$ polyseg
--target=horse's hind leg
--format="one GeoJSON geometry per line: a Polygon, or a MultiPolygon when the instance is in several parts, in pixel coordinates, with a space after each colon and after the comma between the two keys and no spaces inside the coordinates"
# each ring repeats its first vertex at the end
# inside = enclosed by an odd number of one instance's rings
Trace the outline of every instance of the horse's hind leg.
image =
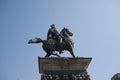
{"type": "Polygon", "coordinates": [[[49,53],[47,53],[45,57],[48,57],[52,54],[49,53]]]}

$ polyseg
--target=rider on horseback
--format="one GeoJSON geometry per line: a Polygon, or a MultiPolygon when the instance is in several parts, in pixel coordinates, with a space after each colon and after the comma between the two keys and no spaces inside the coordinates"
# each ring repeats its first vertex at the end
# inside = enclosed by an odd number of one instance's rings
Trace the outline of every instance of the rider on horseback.
{"type": "Polygon", "coordinates": [[[53,24],[49,27],[51,27],[48,31],[47,36],[47,40],[51,39],[55,39],[53,40],[57,39],[57,38],[59,34],[55,27],[55,24],[53,24]]]}
{"type": "MultiPolygon", "coordinates": [[[[55,25],[56,24],[53,24],[49,27],[51,27],[48,31],[47,36],[47,40],[52,39],[57,41],[57,42],[56,46],[60,46],[61,42],[62,44],[62,39],[58,31],[56,30],[55,25]]],[[[62,53],[62,51],[59,52],[62,53]]]]}
{"type": "Polygon", "coordinates": [[[32,43],[43,43],[42,47],[46,53],[47,53],[45,57],[49,57],[51,55],[55,55],[59,57],[59,55],[54,51],[58,51],[60,53],[64,53],[62,51],[66,50],[69,51],[72,56],[75,57],[73,50],[73,46],[74,46],[72,39],[70,39],[70,35],[71,36],[74,34],[68,30],[70,29],[64,28],[62,29],[60,33],[56,30],[55,25],[56,24],[52,24],[50,29],[48,30],[47,39],[48,40],[42,40],[41,38],[37,38],[29,40],[28,44],[29,42],[29,44],[32,43]]]}

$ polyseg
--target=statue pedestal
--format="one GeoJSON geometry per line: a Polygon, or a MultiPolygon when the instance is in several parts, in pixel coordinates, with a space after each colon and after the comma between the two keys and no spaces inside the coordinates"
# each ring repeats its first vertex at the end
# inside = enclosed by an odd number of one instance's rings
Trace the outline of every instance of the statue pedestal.
{"type": "Polygon", "coordinates": [[[76,58],[62,57],[63,58],[54,57],[46,58],[38,57],[39,71],[40,74],[41,72],[41,80],[90,80],[89,75],[87,73],[87,69],[92,59],[93,58],[78,58],[80,57],[76,58]]]}

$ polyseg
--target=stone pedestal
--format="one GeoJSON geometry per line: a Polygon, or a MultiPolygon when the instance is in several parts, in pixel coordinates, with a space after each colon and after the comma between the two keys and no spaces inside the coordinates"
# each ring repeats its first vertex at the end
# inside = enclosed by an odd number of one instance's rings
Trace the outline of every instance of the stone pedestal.
{"type": "Polygon", "coordinates": [[[76,58],[63,57],[61,58],[56,57],[58,58],[53,57],[47,58],[38,57],[39,71],[39,72],[41,75],[41,80],[90,80],[90,78],[88,74],[87,69],[92,59],[93,58],[78,58],[80,57],[76,58]]]}

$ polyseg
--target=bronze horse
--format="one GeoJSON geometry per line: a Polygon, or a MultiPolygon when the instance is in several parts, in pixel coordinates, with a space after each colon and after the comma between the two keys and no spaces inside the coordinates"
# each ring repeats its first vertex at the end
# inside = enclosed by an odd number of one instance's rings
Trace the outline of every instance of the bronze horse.
{"type": "Polygon", "coordinates": [[[74,44],[72,40],[71,41],[70,36],[71,36],[74,34],[70,32],[69,29],[65,28],[64,27],[61,31],[59,36],[62,38],[62,44],[61,42],[58,46],[58,41],[56,40],[51,39],[47,40],[43,40],[39,38],[37,38],[29,40],[28,44],[29,42],[29,44],[32,43],[43,43],[42,48],[43,46],[44,51],[47,53],[45,57],[50,57],[48,56],[53,55],[60,56],[56,54],[55,55],[55,51],[60,51],[58,52],[66,50],[69,51],[73,58],[74,57],[75,57],[73,50],[74,44]]]}

